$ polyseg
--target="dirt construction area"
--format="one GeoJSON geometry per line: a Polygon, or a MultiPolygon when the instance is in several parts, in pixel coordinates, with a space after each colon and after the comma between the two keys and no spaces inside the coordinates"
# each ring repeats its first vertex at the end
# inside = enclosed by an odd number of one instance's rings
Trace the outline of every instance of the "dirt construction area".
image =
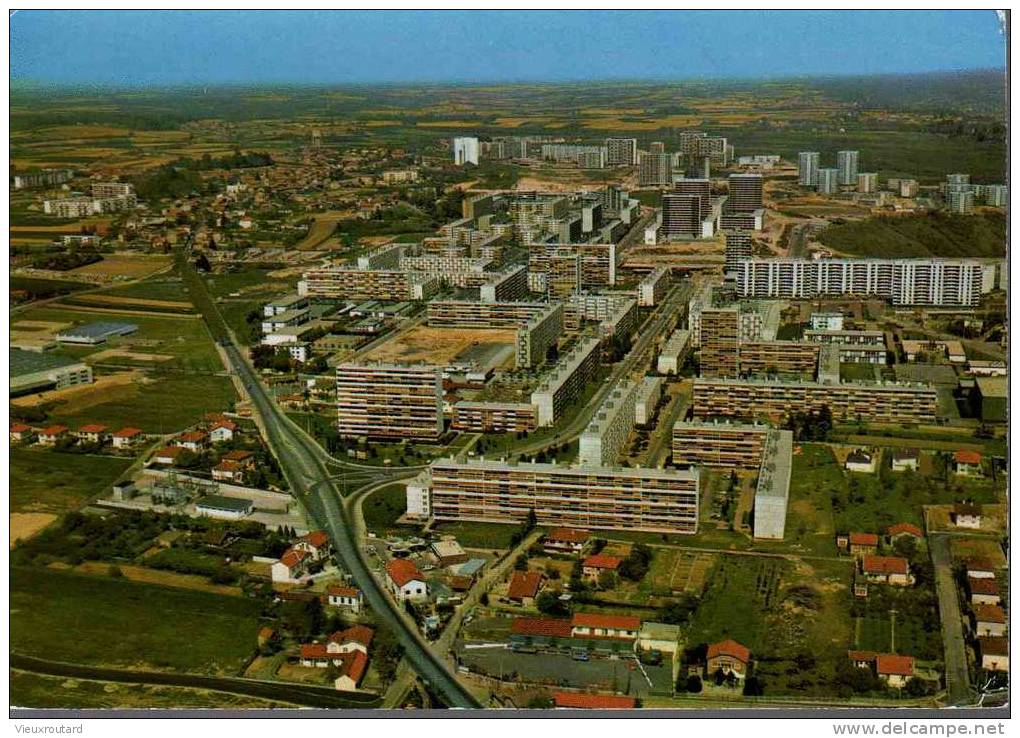
{"type": "Polygon", "coordinates": [[[371,361],[411,363],[420,362],[442,366],[460,362],[474,361],[481,366],[497,366],[505,363],[508,357],[512,363],[517,332],[509,329],[464,329],[418,326],[393,338],[368,352],[364,358],[371,361]]]}
{"type": "Polygon", "coordinates": [[[74,269],[69,272],[75,275],[89,274],[112,280],[127,278],[141,278],[170,267],[170,258],[162,255],[149,255],[115,254],[105,255],[101,261],[74,269]]]}
{"type": "Polygon", "coordinates": [[[58,517],[53,514],[32,512],[28,513],[22,512],[12,513],[10,515],[10,548],[14,547],[15,542],[19,540],[27,540],[44,528],[58,517]]]}
{"type": "Polygon", "coordinates": [[[138,393],[140,385],[148,382],[140,371],[128,371],[99,377],[91,384],[74,386],[10,399],[11,404],[23,407],[31,407],[56,402],[62,402],[59,412],[63,414],[72,414],[94,406],[109,402],[114,398],[125,396],[132,396],[138,393]]]}

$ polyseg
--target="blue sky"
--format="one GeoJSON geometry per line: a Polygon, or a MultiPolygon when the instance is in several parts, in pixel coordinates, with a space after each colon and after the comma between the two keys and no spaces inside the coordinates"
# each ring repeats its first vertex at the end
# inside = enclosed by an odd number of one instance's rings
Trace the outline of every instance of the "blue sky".
{"type": "Polygon", "coordinates": [[[1005,39],[994,11],[659,11],[637,12],[587,11],[430,12],[240,11],[39,11],[18,11],[11,19],[11,79],[43,82],[130,85],[244,83],[311,83],[472,82],[643,79],[743,78],[892,73],[1005,67],[1005,39]]]}

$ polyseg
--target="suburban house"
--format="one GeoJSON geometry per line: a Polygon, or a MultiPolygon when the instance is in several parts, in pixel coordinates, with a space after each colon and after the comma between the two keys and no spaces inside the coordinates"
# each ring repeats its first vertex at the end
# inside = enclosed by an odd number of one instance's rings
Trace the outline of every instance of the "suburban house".
{"type": "Polygon", "coordinates": [[[582,564],[582,570],[583,578],[592,582],[596,582],[601,574],[607,571],[616,572],[623,561],[621,558],[602,554],[596,554],[585,558],[582,564]]]}
{"type": "Polygon", "coordinates": [[[591,613],[574,613],[571,622],[571,636],[577,638],[599,638],[625,640],[636,641],[642,624],[640,618],[632,616],[606,615],[591,613]]]}
{"type": "Polygon", "coordinates": [[[340,668],[340,675],[335,681],[335,689],[342,691],[355,691],[367,668],[368,660],[367,653],[359,649],[355,649],[344,652],[330,649],[334,642],[330,642],[326,644],[314,643],[301,645],[299,655],[299,663],[304,667],[326,668],[332,665],[340,668]]]}
{"type": "Polygon", "coordinates": [[[233,421],[223,419],[214,424],[209,431],[209,438],[213,444],[232,440],[238,427],[233,421]]]}
{"type": "Polygon", "coordinates": [[[881,653],[875,656],[875,674],[889,686],[895,688],[902,688],[914,673],[914,661],[911,656],[881,653]]]}
{"type": "Polygon", "coordinates": [[[887,535],[892,543],[903,538],[907,538],[917,540],[923,539],[923,531],[917,526],[907,523],[898,523],[890,526],[887,530],[887,535]]]}
{"type": "Polygon", "coordinates": [[[558,554],[579,555],[588,543],[591,537],[589,530],[568,528],[555,528],[546,533],[543,542],[545,552],[551,554],[558,554]]]}
{"type": "Polygon", "coordinates": [[[23,443],[31,440],[34,435],[34,431],[32,427],[22,423],[13,422],[10,426],[10,443],[23,443]]]}
{"type": "Polygon", "coordinates": [[[201,452],[208,444],[208,436],[205,432],[196,430],[183,433],[174,440],[175,445],[196,453],[201,452]]]}
{"type": "Polygon", "coordinates": [[[335,688],[339,691],[355,691],[364,675],[368,664],[368,656],[360,650],[342,654],[341,672],[334,682],[335,688]]]}
{"type": "Polygon", "coordinates": [[[212,480],[237,484],[243,484],[247,469],[239,462],[226,459],[222,459],[219,463],[211,469],[212,480]]]}
{"type": "Polygon", "coordinates": [[[325,531],[317,530],[308,533],[298,538],[292,545],[292,549],[305,551],[311,558],[312,562],[322,560],[328,557],[331,551],[331,546],[328,536],[325,531]]]}
{"type": "Polygon", "coordinates": [[[363,596],[361,590],[356,588],[337,585],[332,585],[327,588],[327,603],[331,606],[346,609],[352,612],[357,613],[361,611],[363,607],[363,596]]]}
{"type": "Polygon", "coordinates": [[[132,447],[143,439],[143,437],[141,429],[130,427],[125,427],[111,434],[112,444],[115,449],[126,449],[132,447]]]}
{"type": "Polygon", "coordinates": [[[311,555],[306,551],[291,547],[283,553],[278,561],[271,565],[271,577],[273,582],[291,583],[300,581],[305,574],[311,562],[311,555]]]}
{"type": "Polygon", "coordinates": [[[954,469],[956,474],[971,476],[980,476],[982,472],[981,468],[982,458],[981,454],[977,452],[965,450],[961,450],[954,453],[954,469]]]}
{"type": "Polygon", "coordinates": [[[509,584],[507,596],[510,600],[518,603],[525,607],[533,606],[536,598],[544,582],[544,577],[542,573],[537,571],[514,571],[509,584]]]}
{"type": "Polygon", "coordinates": [[[874,454],[863,449],[856,449],[847,456],[844,466],[847,471],[862,473],[874,473],[876,469],[876,462],[874,454]]]}
{"type": "Polygon", "coordinates": [[[184,451],[180,446],[163,447],[155,453],[152,459],[153,463],[164,466],[172,466],[184,451]]]}
{"type": "Polygon", "coordinates": [[[436,557],[439,566],[444,567],[452,566],[468,562],[469,556],[455,539],[443,539],[433,543],[431,547],[433,553],[436,557]]]}
{"type": "Polygon", "coordinates": [[[998,584],[994,578],[978,578],[968,575],[967,580],[967,586],[970,596],[970,601],[972,605],[1001,605],[1001,598],[998,584]]]}
{"type": "Polygon", "coordinates": [[[108,436],[107,432],[108,426],[101,424],[89,424],[80,427],[76,434],[79,440],[89,443],[104,443],[108,436]]]}
{"type": "Polygon", "coordinates": [[[879,545],[879,535],[872,533],[852,533],[849,534],[849,553],[856,558],[872,555],[876,553],[879,545]]]}
{"type": "Polygon", "coordinates": [[[899,586],[907,586],[913,583],[914,579],[910,573],[908,560],[901,557],[879,556],[864,556],[861,565],[861,571],[870,582],[887,584],[899,586]]]}
{"type": "Polygon", "coordinates": [[[555,709],[634,709],[637,703],[636,698],[627,696],[564,692],[557,692],[552,695],[555,709]]]}
{"type": "Polygon", "coordinates": [[[536,639],[541,642],[549,642],[559,639],[569,639],[572,635],[571,620],[530,617],[517,617],[512,621],[510,640],[514,642],[532,642],[536,639]]]}
{"type": "Polygon", "coordinates": [[[681,629],[679,625],[675,625],[653,622],[643,622],[638,637],[637,645],[639,649],[649,651],[655,650],[675,656],[679,650],[679,645],[681,634],[681,629]]]}
{"type": "Polygon", "coordinates": [[[972,610],[975,632],[977,636],[991,636],[998,637],[1005,636],[1006,630],[1006,620],[1003,608],[999,605],[983,604],[972,605],[972,610]]]}
{"type": "Polygon", "coordinates": [[[327,642],[327,650],[332,653],[345,653],[357,650],[367,654],[374,635],[374,630],[366,625],[358,624],[337,632],[330,636],[327,642]]]}
{"type": "Polygon", "coordinates": [[[720,670],[727,675],[731,673],[740,678],[745,677],[751,660],[750,650],[735,640],[729,639],[715,643],[709,645],[706,654],[706,676],[710,676],[720,670]]]}
{"type": "Polygon", "coordinates": [[[955,504],[950,516],[952,524],[959,528],[976,529],[980,529],[981,525],[982,515],[981,505],[974,503],[965,502],[955,504]]]}
{"type": "Polygon", "coordinates": [[[891,451],[891,467],[892,471],[900,472],[905,471],[918,471],[920,455],[918,449],[899,449],[891,451]]]}
{"type": "Polygon", "coordinates": [[[978,557],[974,557],[967,560],[966,565],[966,573],[968,578],[981,579],[994,579],[996,575],[996,567],[992,562],[986,559],[978,557]]]}
{"type": "Polygon", "coordinates": [[[978,650],[980,654],[982,669],[993,671],[1008,672],[1009,668],[1008,649],[1008,640],[1004,637],[979,637],[978,642],[978,650]]]}
{"type": "Polygon", "coordinates": [[[393,595],[398,601],[419,600],[427,598],[428,590],[426,580],[412,561],[397,558],[390,560],[385,567],[388,587],[393,595]]]}
{"type": "Polygon", "coordinates": [[[67,426],[57,424],[50,426],[39,431],[38,436],[38,443],[41,445],[54,445],[60,441],[68,437],[69,430],[67,426]]]}

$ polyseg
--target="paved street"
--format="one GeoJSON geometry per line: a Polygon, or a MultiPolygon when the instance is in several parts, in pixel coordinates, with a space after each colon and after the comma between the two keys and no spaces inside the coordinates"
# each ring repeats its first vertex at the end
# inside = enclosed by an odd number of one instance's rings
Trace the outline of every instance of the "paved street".
{"type": "Polygon", "coordinates": [[[944,534],[932,533],[929,537],[929,543],[935,574],[945,653],[945,667],[947,691],[950,704],[959,705],[972,704],[973,698],[969,678],[961,612],[959,606],[957,590],[952,571],[952,559],[950,547],[950,537],[944,534]]]}

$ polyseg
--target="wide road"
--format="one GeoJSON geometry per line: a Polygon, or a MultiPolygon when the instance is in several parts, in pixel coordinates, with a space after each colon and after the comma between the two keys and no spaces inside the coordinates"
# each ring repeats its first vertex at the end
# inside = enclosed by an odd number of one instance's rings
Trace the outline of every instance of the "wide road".
{"type": "Polygon", "coordinates": [[[935,573],[935,581],[938,598],[945,656],[946,687],[950,704],[956,706],[973,704],[974,698],[970,683],[966,649],[957,589],[952,570],[952,556],[950,548],[950,536],[932,532],[929,536],[929,546],[935,573]]]}
{"type": "MultiPolygon", "coordinates": [[[[251,402],[258,424],[267,444],[277,459],[295,497],[329,536],[334,549],[344,566],[358,584],[377,617],[393,631],[404,649],[407,662],[450,707],[469,708],[480,706],[473,696],[460,684],[444,662],[434,656],[419,633],[403,619],[395,603],[381,587],[370,570],[327,464],[350,466],[345,460],[335,460],[285,415],[269,396],[253,369],[230,338],[226,324],[208,293],[202,280],[184,254],[181,274],[192,288],[190,292],[220,346],[232,372],[238,377],[251,402]]],[[[370,484],[407,475],[412,470],[404,469],[349,470],[354,474],[373,472],[370,484]]]]}

